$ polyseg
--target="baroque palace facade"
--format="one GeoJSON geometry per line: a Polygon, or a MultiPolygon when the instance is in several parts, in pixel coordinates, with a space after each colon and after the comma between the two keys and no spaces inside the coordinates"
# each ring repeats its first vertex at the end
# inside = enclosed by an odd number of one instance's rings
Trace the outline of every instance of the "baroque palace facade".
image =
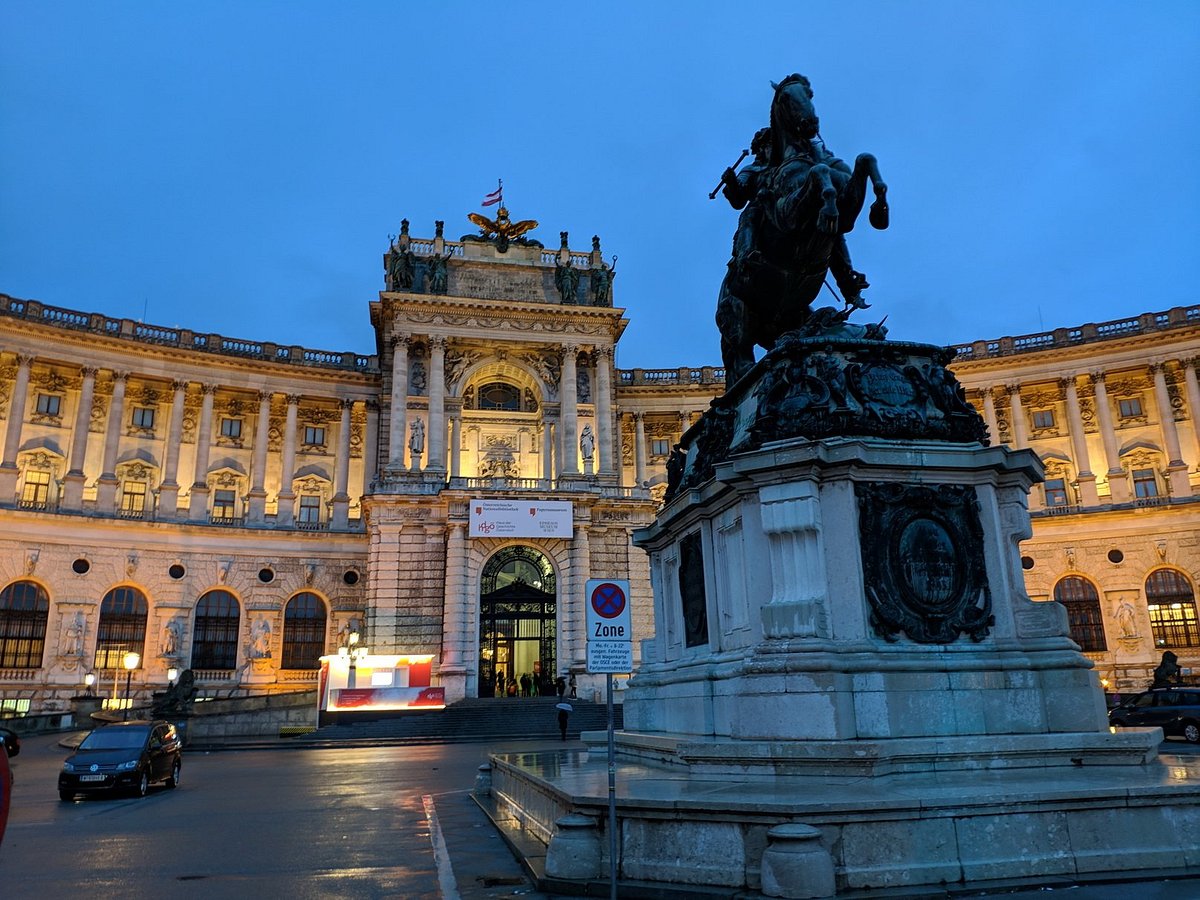
{"type": "MultiPolygon", "coordinates": [[[[635,643],[653,632],[648,559],[631,545],[631,531],[651,522],[663,496],[668,452],[724,385],[720,367],[616,370],[612,358],[628,319],[612,302],[612,275],[594,238],[591,251],[557,250],[500,231],[456,241],[409,238],[406,224],[384,259],[387,287],[370,304],[376,353],[330,352],[157,326],[0,295],[0,713],[62,710],[92,673],[98,693],[142,699],[167,686],[169,669],[191,669],[203,694],[316,687],[320,661],[359,634],[374,652],[432,657],[432,679],[448,701],[495,693],[498,680],[575,674],[585,698],[601,684],[585,673],[584,584],[590,578],[629,578],[633,595],[635,643]],[[485,501],[569,508],[567,529],[511,538],[479,533],[471,513],[485,501]],[[140,655],[131,673],[122,664],[129,650],[140,655]]],[[[1177,653],[1183,666],[1200,665],[1195,586],[1200,573],[1200,386],[1200,306],[960,347],[954,370],[996,440],[1035,450],[1045,463],[1047,482],[1030,497],[1034,534],[1021,545],[1029,594],[1067,605],[1074,636],[1112,689],[1141,688],[1165,649],[1177,653]]]]}

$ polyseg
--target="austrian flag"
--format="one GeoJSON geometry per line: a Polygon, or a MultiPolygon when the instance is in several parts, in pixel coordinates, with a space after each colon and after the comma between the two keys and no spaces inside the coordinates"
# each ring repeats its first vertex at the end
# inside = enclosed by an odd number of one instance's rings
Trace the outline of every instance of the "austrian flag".
{"type": "Polygon", "coordinates": [[[497,190],[486,195],[483,200],[481,205],[486,207],[501,202],[502,198],[502,182],[500,182],[497,190]]]}

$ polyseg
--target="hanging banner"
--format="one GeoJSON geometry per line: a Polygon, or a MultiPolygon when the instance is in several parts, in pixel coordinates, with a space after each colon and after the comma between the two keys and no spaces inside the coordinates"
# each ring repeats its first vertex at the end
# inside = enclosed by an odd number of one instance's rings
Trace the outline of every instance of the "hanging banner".
{"type": "Polygon", "coordinates": [[[566,501],[545,501],[487,500],[475,499],[470,502],[469,537],[563,538],[570,540],[573,536],[573,504],[566,501]]]}

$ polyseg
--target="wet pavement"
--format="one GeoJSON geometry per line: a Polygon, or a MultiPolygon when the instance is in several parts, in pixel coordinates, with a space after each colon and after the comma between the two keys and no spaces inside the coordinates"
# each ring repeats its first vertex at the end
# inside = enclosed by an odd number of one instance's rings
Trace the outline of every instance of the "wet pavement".
{"type": "MultiPolygon", "coordinates": [[[[87,897],[91,900],[150,897],[223,898],[286,896],[290,898],[432,898],[474,900],[517,898],[544,900],[558,896],[536,890],[503,838],[469,795],[478,767],[492,752],[564,749],[560,742],[511,741],[494,744],[412,745],[314,749],[286,748],[187,753],[179,789],[155,788],[147,798],[100,798],[61,803],[56,792],[57,771],[69,751],[57,746],[63,736],[27,737],[14,765],[16,779],[12,814],[0,855],[0,898],[87,897]]],[[[1024,900],[1059,897],[1070,900],[1200,900],[1200,880],[1165,879],[1166,873],[1139,873],[1140,880],[1076,886],[1062,881],[1030,890],[1002,884],[987,885],[988,895],[1024,900]]],[[[857,897],[983,897],[977,887],[918,893],[875,892],[857,897]]],[[[1162,750],[1194,765],[1200,749],[1169,741],[1162,750]]]]}

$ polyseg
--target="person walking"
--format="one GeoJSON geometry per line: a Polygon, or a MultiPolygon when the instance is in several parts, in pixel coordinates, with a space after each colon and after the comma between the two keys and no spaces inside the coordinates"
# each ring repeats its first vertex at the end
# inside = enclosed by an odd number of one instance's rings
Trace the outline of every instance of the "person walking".
{"type": "Polygon", "coordinates": [[[559,729],[561,734],[561,739],[564,743],[567,738],[567,733],[569,710],[566,708],[567,704],[558,704],[558,711],[557,716],[559,729]]]}
{"type": "Polygon", "coordinates": [[[556,680],[555,685],[556,692],[559,699],[562,700],[566,692],[566,681],[564,677],[560,675],[556,680]]]}
{"type": "Polygon", "coordinates": [[[496,693],[497,697],[505,697],[505,673],[501,670],[497,676],[496,682],[497,686],[496,693]]]}
{"type": "Polygon", "coordinates": [[[569,687],[569,695],[571,699],[577,699],[577,688],[576,677],[574,673],[570,674],[568,683],[569,687]]]}

